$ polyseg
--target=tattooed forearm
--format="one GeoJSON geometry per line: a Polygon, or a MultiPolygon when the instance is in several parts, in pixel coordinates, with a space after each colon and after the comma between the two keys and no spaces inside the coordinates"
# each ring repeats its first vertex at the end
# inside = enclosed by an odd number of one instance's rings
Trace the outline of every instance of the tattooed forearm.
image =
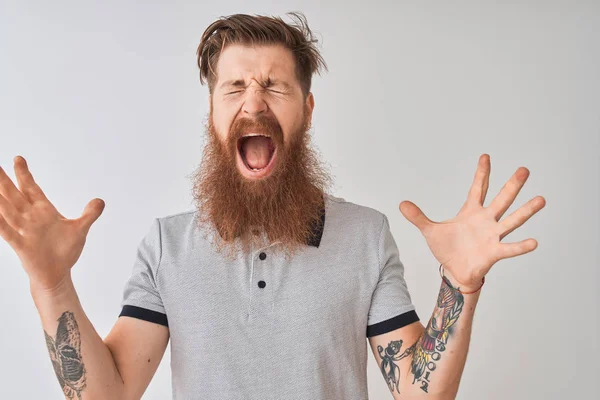
{"type": "Polygon", "coordinates": [[[69,399],[74,399],[81,400],[81,392],[86,386],[86,373],[81,354],[81,341],[79,329],[76,321],[72,312],[67,311],[62,314],[58,320],[58,325],[55,340],[44,330],[46,342],[54,370],[65,396],[69,399]]]}
{"type": "Polygon", "coordinates": [[[436,369],[436,365],[442,357],[441,353],[445,350],[448,339],[452,334],[454,325],[458,319],[463,307],[464,301],[463,295],[444,277],[433,314],[423,333],[419,338],[415,344],[416,345],[412,359],[411,367],[411,371],[414,376],[413,384],[419,381],[420,389],[427,393],[430,382],[432,372],[436,369]]]}
{"type": "Polygon", "coordinates": [[[403,343],[402,340],[395,340],[390,342],[385,349],[380,345],[377,346],[378,353],[381,360],[380,368],[391,392],[395,390],[400,393],[399,387],[400,377],[400,367],[394,362],[399,361],[413,353],[416,343],[404,350],[403,354],[399,354],[403,343]]]}

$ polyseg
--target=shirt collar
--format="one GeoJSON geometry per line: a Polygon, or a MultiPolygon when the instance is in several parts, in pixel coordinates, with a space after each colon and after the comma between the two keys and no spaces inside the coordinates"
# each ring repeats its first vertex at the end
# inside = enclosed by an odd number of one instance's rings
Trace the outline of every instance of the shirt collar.
{"type": "Polygon", "coordinates": [[[320,244],[324,229],[325,217],[325,206],[323,205],[321,212],[321,216],[319,220],[314,224],[312,229],[313,237],[307,240],[307,245],[316,247],[318,248],[320,244]]]}

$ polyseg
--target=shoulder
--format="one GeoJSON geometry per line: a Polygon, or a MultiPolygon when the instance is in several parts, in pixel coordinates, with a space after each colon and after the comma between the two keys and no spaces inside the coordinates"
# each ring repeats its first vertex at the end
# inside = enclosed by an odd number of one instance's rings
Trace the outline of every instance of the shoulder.
{"type": "Polygon", "coordinates": [[[195,209],[191,209],[183,211],[156,217],[158,221],[162,238],[165,240],[169,240],[169,238],[176,238],[181,241],[181,237],[187,234],[193,234],[196,226],[196,217],[197,213],[195,209]]]}
{"type": "Polygon", "coordinates": [[[361,230],[378,234],[381,232],[386,216],[381,212],[371,207],[352,202],[340,197],[337,197],[330,194],[326,194],[326,224],[329,216],[329,222],[345,230],[361,230]]]}
{"type": "Polygon", "coordinates": [[[160,217],[156,217],[162,222],[175,223],[181,222],[187,219],[192,218],[196,212],[196,210],[195,209],[191,209],[167,215],[165,215],[160,217]]]}

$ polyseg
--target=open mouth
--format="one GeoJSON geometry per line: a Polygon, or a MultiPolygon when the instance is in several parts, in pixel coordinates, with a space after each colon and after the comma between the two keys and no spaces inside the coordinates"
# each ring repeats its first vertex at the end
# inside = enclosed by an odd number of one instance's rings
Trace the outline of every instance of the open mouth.
{"type": "Polygon", "coordinates": [[[270,136],[257,133],[250,133],[238,139],[237,148],[237,160],[243,175],[249,178],[260,178],[266,176],[271,170],[273,166],[277,150],[275,144],[270,136]]]}

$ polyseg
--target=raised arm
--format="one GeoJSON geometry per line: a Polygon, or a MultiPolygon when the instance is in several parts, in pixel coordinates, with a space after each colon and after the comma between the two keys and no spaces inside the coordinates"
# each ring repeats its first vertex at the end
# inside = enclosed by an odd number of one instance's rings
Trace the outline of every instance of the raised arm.
{"type": "Polygon", "coordinates": [[[479,297],[480,291],[464,295],[454,288],[449,278],[442,279],[436,304],[426,327],[417,322],[384,334],[368,338],[377,363],[394,399],[425,399],[440,400],[455,399],[467,356],[471,333],[472,322],[475,308],[479,297]]]}
{"type": "Polygon", "coordinates": [[[61,215],[46,197],[31,175],[24,158],[17,156],[15,160],[15,172],[19,189],[0,167],[0,236],[15,250],[30,281],[30,291],[39,313],[51,361],[61,388],[66,399],[139,399],[156,370],[168,342],[168,327],[127,317],[120,317],[105,341],[99,336],[83,311],[71,279],[71,269],[81,254],[91,224],[97,220],[104,208],[104,201],[96,199],[89,202],[80,218],[68,219],[61,215]]]}
{"type": "Polygon", "coordinates": [[[501,218],[513,202],[529,176],[529,169],[520,167],[488,206],[483,207],[488,188],[491,167],[489,155],[484,154],[479,157],[477,170],[466,200],[456,217],[442,222],[433,222],[414,204],[408,201],[400,202],[400,211],[423,234],[432,253],[444,269],[438,300],[427,326],[415,323],[371,339],[371,346],[383,373],[396,399],[453,399],[456,395],[467,355],[474,311],[485,276],[497,261],[531,252],[537,247],[537,241],[532,238],[512,243],[501,243],[502,239],[524,223],[546,205],[543,196],[537,196],[505,218],[501,218]]]}
{"type": "Polygon", "coordinates": [[[53,290],[36,289],[32,284],[31,293],[40,316],[49,353],[59,384],[67,399],[140,399],[156,370],[165,351],[169,337],[168,328],[162,325],[128,317],[120,317],[105,340],[100,337],[87,317],[80,303],[74,287],[69,277],[53,290]]]}

